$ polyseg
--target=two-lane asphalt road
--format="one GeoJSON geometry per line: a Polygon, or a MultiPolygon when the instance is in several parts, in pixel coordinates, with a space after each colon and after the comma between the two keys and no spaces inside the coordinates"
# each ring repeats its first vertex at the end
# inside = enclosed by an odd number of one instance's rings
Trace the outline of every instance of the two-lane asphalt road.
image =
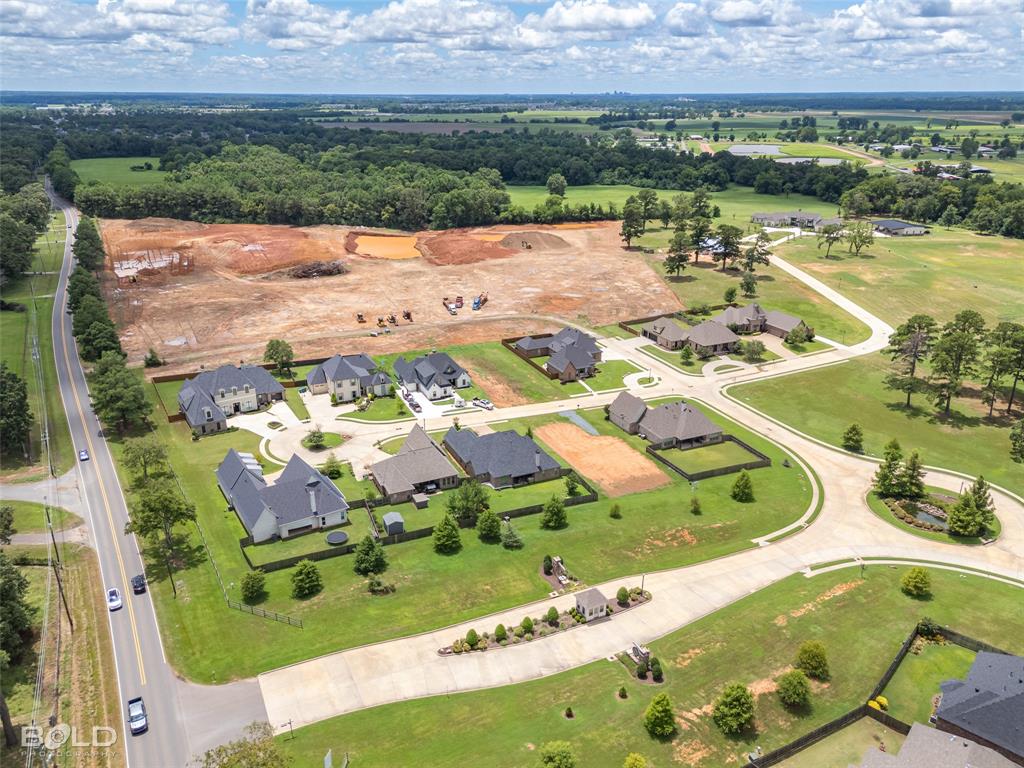
{"type": "Polygon", "coordinates": [[[71,315],[66,313],[66,289],[73,258],[71,250],[78,221],[78,211],[47,188],[55,206],[64,211],[68,225],[64,257],[55,299],[52,326],[57,377],[76,453],[86,449],[91,459],[78,462],[80,486],[98,553],[103,583],[92,586],[97,589],[117,588],[121,593],[125,607],[108,615],[113,643],[127,762],[133,768],[176,768],[186,765],[190,756],[176,679],[164,656],[157,621],[150,594],[133,595],[130,579],[144,570],[135,537],[123,533],[129,515],[109,449],[101,434],[101,426],[91,408],[88,387],[72,333],[71,315]],[[127,699],[142,695],[151,722],[147,733],[132,737],[126,723],[127,699]]]}

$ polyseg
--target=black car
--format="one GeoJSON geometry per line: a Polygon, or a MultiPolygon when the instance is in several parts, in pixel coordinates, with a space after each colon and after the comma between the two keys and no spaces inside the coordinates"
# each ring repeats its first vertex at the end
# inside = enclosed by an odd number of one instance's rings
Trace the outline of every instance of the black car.
{"type": "Polygon", "coordinates": [[[145,593],[147,588],[146,585],[146,579],[142,574],[132,577],[131,582],[133,593],[138,594],[145,593]]]}

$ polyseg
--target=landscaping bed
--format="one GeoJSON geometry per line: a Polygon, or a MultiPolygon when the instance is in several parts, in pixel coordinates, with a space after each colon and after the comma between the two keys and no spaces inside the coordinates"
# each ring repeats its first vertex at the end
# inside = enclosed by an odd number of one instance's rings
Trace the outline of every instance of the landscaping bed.
{"type": "Polygon", "coordinates": [[[867,496],[868,506],[878,517],[911,534],[934,541],[971,545],[980,545],[999,536],[1002,528],[996,517],[991,526],[982,536],[959,536],[949,533],[944,526],[919,519],[914,516],[913,510],[935,516],[947,514],[949,507],[956,503],[956,499],[943,490],[929,487],[924,501],[904,499],[882,498],[873,490],[867,496]]]}
{"type": "MultiPolygon", "coordinates": [[[[478,634],[473,630],[464,638],[457,639],[450,645],[438,649],[438,654],[442,656],[495,649],[525,642],[559,633],[587,623],[587,619],[579,613],[575,607],[565,611],[559,612],[552,606],[542,617],[525,617],[519,626],[509,629],[499,624],[493,632],[488,631],[478,634]]],[[[607,601],[607,615],[590,621],[600,621],[610,619],[616,614],[650,601],[652,593],[634,588],[628,591],[628,598],[624,603],[612,598],[607,601]]]]}

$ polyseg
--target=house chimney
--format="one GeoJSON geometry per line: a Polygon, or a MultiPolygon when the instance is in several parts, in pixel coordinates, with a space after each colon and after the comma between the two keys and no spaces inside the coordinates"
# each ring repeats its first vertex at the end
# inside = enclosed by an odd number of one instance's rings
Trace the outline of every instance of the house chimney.
{"type": "Polygon", "coordinates": [[[310,511],[310,514],[314,516],[317,514],[316,495],[315,490],[319,481],[315,478],[311,477],[309,481],[306,483],[306,487],[308,495],[310,511]]]}
{"type": "Polygon", "coordinates": [[[536,448],[535,453],[535,467],[538,471],[540,468],[540,450],[536,448]]]}

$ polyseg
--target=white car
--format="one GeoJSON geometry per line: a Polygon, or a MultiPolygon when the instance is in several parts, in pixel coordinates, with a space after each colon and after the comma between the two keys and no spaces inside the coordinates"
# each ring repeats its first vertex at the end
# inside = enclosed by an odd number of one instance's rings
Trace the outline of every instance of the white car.
{"type": "Polygon", "coordinates": [[[121,609],[123,605],[122,599],[119,591],[115,588],[111,588],[107,590],[107,603],[109,611],[115,611],[121,609]]]}
{"type": "Polygon", "coordinates": [[[478,407],[482,408],[486,410],[493,410],[494,406],[489,400],[480,398],[476,398],[472,400],[472,404],[478,407]]]}
{"type": "Polygon", "coordinates": [[[80,461],[88,461],[90,457],[87,450],[83,449],[84,450],[80,450],[78,456],[80,461]]]}

